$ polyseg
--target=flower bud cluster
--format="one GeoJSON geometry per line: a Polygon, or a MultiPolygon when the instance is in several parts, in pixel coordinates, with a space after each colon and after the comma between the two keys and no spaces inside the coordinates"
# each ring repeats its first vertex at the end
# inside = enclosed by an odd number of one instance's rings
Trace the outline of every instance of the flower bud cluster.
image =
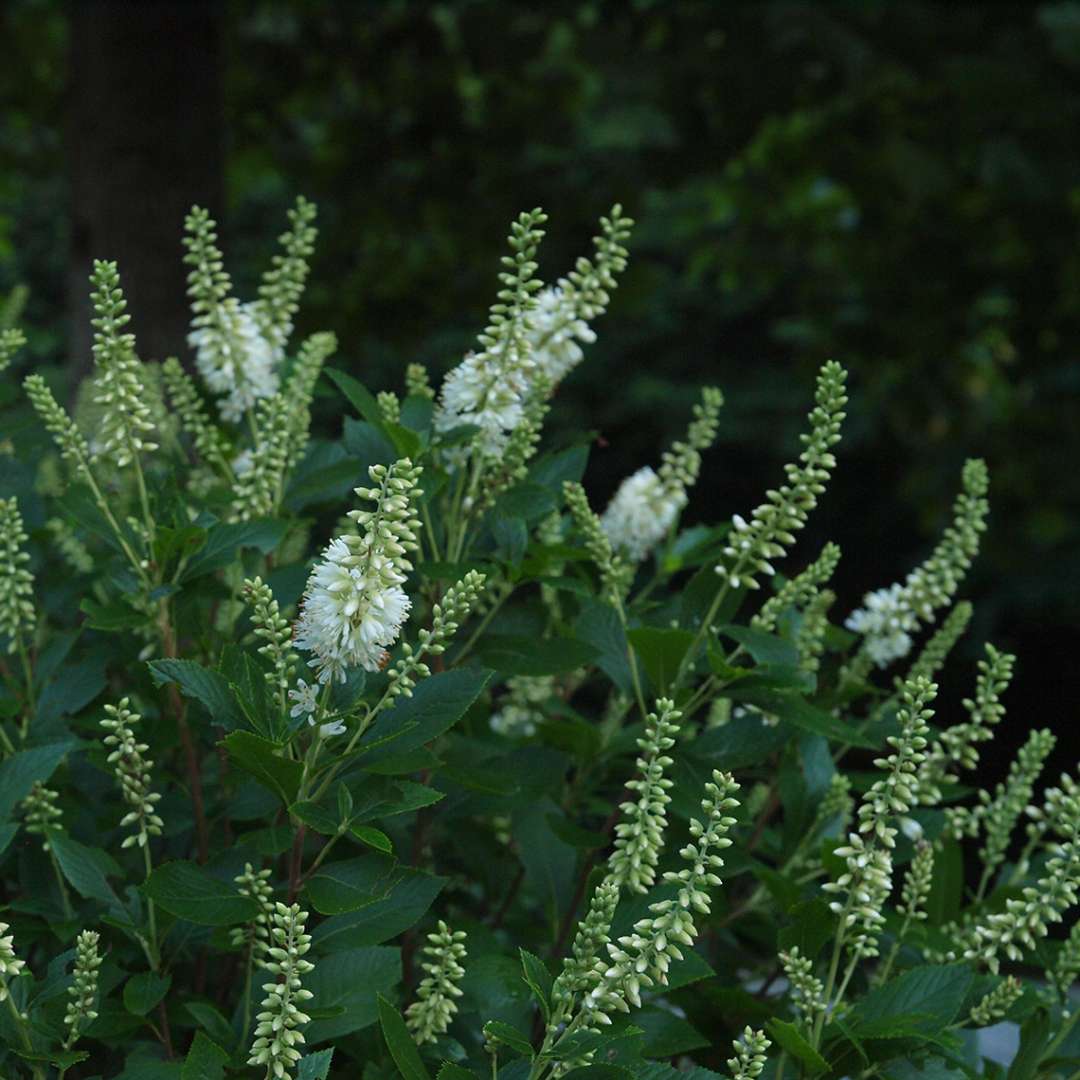
{"type": "Polygon", "coordinates": [[[100,724],[109,732],[103,739],[105,746],[111,749],[106,760],[113,768],[125,802],[132,808],[121,820],[120,826],[135,826],[138,831],[124,839],[121,846],[125,848],[135,845],[145,849],[150,836],[161,835],[164,823],[156,811],[156,805],[162,795],[151,790],[151,771],[154,763],[146,756],[148,744],[137,741],[133,727],[142,718],[129,708],[130,700],[125,697],[116,706],[105,705],[107,716],[100,724]]]}
{"type": "Polygon", "coordinates": [[[301,910],[297,904],[276,903],[273,910],[270,943],[263,966],[278,977],[278,981],[262,984],[267,995],[262,1002],[262,1010],[256,1016],[255,1036],[248,1061],[249,1065],[265,1065],[267,1079],[288,1077],[302,1055],[298,1047],[304,1043],[304,1036],[297,1028],[309,1022],[311,1018],[300,1008],[314,996],[302,986],[302,976],[314,970],[314,965],[303,958],[311,948],[311,936],[304,931],[308,913],[301,910]]]}
{"type": "Polygon", "coordinates": [[[541,676],[514,676],[507,680],[507,694],[500,700],[498,710],[491,715],[489,726],[496,733],[510,737],[528,737],[535,733],[542,706],[551,699],[555,691],[555,676],[541,676]]]}
{"type": "Polygon", "coordinates": [[[457,1009],[457,1000],[463,993],[458,984],[466,972],[462,963],[466,957],[465,932],[450,930],[444,921],[439,920],[436,932],[427,935],[428,943],[423,950],[426,958],[420,965],[426,973],[417,989],[417,999],[407,1008],[405,1016],[406,1022],[418,1045],[433,1041],[447,1031],[457,1009]]]}
{"type": "Polygon", "coordinates": [[[42,377],[37,374],[31,374],[25,379],[23,384],[31,403],[59,449],[63,458],[71,463],[84,476],[89,473],[89,449],[86,439],[79,430],[74,421],[58,403],[42,377]]]}
{"type": "Polygon", "coordinates": [[[716,871],[724,864],[718,852],[733,842],[725,836],[736,822],[727,813],[739,804],[732,796],[739,786],[730,774],[713,771],[713,780],[705,785],[705,798],[701,801],[706,823],[691,818],[689,829],[692,841],[679,852],[689,865],[678,872],[668,871],[663,876],[664,882],[678,887],[675,897],[650,904],[650,915],[634,924],[631,933],[607,945],[609,962],[598,984],[587,993],[581,1005],[584,1023],[590,1027],[611,1023],[611,1012],[626,1012],[641,1005],[641,992],[656,985],[666,985],[671,960],[682,959],[681,947],[692,946],[698,933],[694,914],[708,915],[712,907],[708,889],[722,884],[716,871]]]}
{"type": "Polygon", "coordinates": [[[136,356],[134,335],[120,331],[129,321],[116,263],[95,259],[90,280],[95,289],[90,298],[95,313],[90,323],[95,328],[93,350],[96,367],[96,392],[93,400],[103,408],[99,438],[100,456],[121,468],[131,463],[140,453],[157,449],[157,444],[147,439],[146,434],[154,429],[151,407],[147,398],[147,381],[142,365],[136,356]]]}
{"type": "Polygon", "coordinates": [[[609,874],[596,887],[585,919],[579,923],[571,949],[571,956],[565,959],[562,970],[553,983],[551,998],[560,1015],[569,1014],[574,999],[589,992],[599,985],[607,966],[598,957],[609,941],[611,924],[620,894],[619,884],[609,874]]]}
{"type": "Polygon", "coordinates": [[[94,561],[88,549],[65,519],[54,517],[46,520],[46,526],[58,551],[72,571],[79,574],[88,574],[94,569],[94,561]]]}
{"type": "Polygon", "coordinates": [[[253,961],[260,966],[265,966],[265,960],[271,941],[271,930],[275,908],[272,900],[273,889],[269,882],[272,871],[268,868],[256,871],[250,863],[245,863],[244,873],[234,878],[240,894],[256,901],[259,911],[252,923],[231,930],[230,939],[234,947],[251,946],[253,961]]]}
{"type": "Polygon", "coordinates": [[[804,527],[836,464],[831,448],[838,442],[847,398],[845,393],[846,371],[838,364],[830,360],[822,368],[817,381],[816,404],[809,417],[810,431],[800,437],[805,447],[797,462],[786,466],[786,482],[777,489],[766,492],[766,501],[752,512],[750,522],[735,514],[729,544],[724,550],[724,560],[715,567],[718,574],[733,588],[758,589],[757,574],[774,575],[772,560],[784,555],[795,542],[795,533],[804,527]]]}
{"type": "Polygon", "coordinates": [[[425,398],[432,401],[435,396],[426,367],[422,364],[413,362],[407,365],[405,376],[406,395],[425,398]]]}
{"type": "Polygon", "coordinates": [[[15,355],[26,343],[25,335],[18,328],[8,327],[0,331],[0,373],[6,369],[15,355]]]}
{"type": "Polygon", "coordinates": [[[934,847],[926,841],[921,841],[917,844],[915,854],[906,873],[901,890],[901,900],[897,905],[897,911],[908,920],[924,920],[928,917],[925,907],[931,888],[934,859],[934,847]]]}
{"type": "Polygon", "coordinates": [[[1023,993],[1023,984],[1015,976],[1007,976],[992,990],[983,997],[971,1010],[969,1016],[970,1023],[977,1027],[984,1027],[995,1023],[1003,1017],[1023,993]]]}
{"type": "Polygon", "coordinates": [[[789,609],[805,607],[819,595],[821,587],[830,580],[838,565],[841,555],[839,546],[830,542],[824,546],[818,558],[799,574],[784,583],[774,596],[770,597],[752,618],[751,625],[758,629],[768,632],[775,628],[780,617],[789,609]]]}
{"type": "Polygon", "coordinates": [[[225,438],[210,418],[194,383],[176,357],[169,357],[162,364],[162,377],[171,404],[184,430],[190,435],[194,449],[203,461],[227,471],[229,455],[225,438]]]}
{"type": "Polygon", "coordinates": [[[1043,811],[1053,831],[1063,837],[1063,842],[1054,846],[1052,857],[1047,861],[1044,872],[1035,885],[1024,888],[1020,899],[1007,899],[1004,912],[990,914],[972,926],[964,958],[985,962],[996,974],[1002,954],[1013,961],[1022,959],[1025,949],[1035,949],[1038,939],[1047,936],[1049,925],[1061,921],[1066,910],[1080,900],[1080,801],[1070,777],[1062,777],[1062,786],[1047,792],[1043,811]]]}
{"type": "Polygon", "coordinates": [[[819,1015],[826,1007],[823,982],[813,974],[813,963],[809,957],[803,956],[799,948],[796,946],[786,952],[781,951],[778,955],[791,989],[792,1002],[797,1014],[811,1026],[819,1015]]]}
{"type": "Polygon", "coordinates": [[[272,670],[266,673],[266,681],[281,693],[286,693],[294,675],[297,655],[292,648],[292,628],[288,620],[281,614],[279,605],[270,588],[260,577],[244,580],[243,593],[253,609],[251,618],[255,636],[264,641],[257,650],[272,665],[272,670]]]}
{"type": "Polygon", "coordinates": [[[875,765],[886,773],[869,788],[859,807],[857,831],[849,834],[847,845],[837,848],[835,853],[846,861],[846,871],[835,881],[822,886],[826,892],[846,894],[846,901],[831,901],[830,909],[841,918],[842,931],[854,930],[847,939],[849,949],[857,956],[877,956],[877,940],[885,921],[883,910],[892,888],[892,850],[895,846],[897,830],[890,823],[893,818],[909,813],[918,798],[920,765],[924,762],[929,728],[926,721],[934,714],[926,707],[936,694],[936,685],[921,677],[906,684],[902,695],[903,706],[898,714],[899,734],[886,740],[894,752],[887,757],[875,759],[875,765]]]}
{"type": "Polygon", "coordinates": [[[61,828],[62,811],[56,804],[59,797],[58,792],[48,788],[40,781],[35,781],[29,793],[21,804],[24,815],[24,826],[27,833],[43,836],[43,850],[49,851],[48,832],[50,828],[61,828]]]}
{"type": "Polygon", "coordinates": [[[614,606],[619,607],[632,578],[633,568],[616,554],[599,518],[590,508],[585,490],[579,482],[565,481],[563,488],[565,498],[572,517],[584,541],[585,547],[600,573],[603,598],[614,606]]]}
{"type": "Polygon", "coordinates": [[[301,196],[287,213],[288,229],[278,238],[282,251],[272,257],[271,268],[264,273],[258,290],[259,302],[257,306],[258,320],[263,333],[269,341],[283,348],[288,340],[304,289],[309,270],[309,260],[314,251],[317,231],[313,224],[317,215],[316,206],[301,196]]]}
{"type": "Polygon", "coordinates": [[[389,692],[392,698],[402,695],[409,698],[417,681],[430,676],[432,670],[423,659],[424,655],[438,656],[444,653],[447,645],[478,602],[484,590],[485,574],[470,569],[462,579],[448,588],[441,600],[432,607],[430,628],[420,628],[415,649],[408,641],[402,643],[402,656],[389,671],[389,692]]]}
{"type": "Polygon", "coordinates": [[[763,1072],[766,1062],[767,1051],[771,1043],[762,1031],[757,1031],[747,1026],[739,1038],[734,1041],[733,1048],[735,1056],[726,1061],[732,1080],[754,1080],[763,1072]]]}
{"type": "Polygon", "coordinates": [[[24,637],[32,636],[36,623],[36,609],[32,600],[34,577],[26,565],[30,560],[30,555],[22,548],[28,538],[18,506],[16,496],[0,500],[0,638],[8,638],[7,653],[16,653],[24,637]]]}
{"type": "Polygon", "coordinates": [[[624,818],[616,825],[616,841],[609,861],[610,879],[632,891],[644,894],[655,882],[656,869],[664,843],[664,832],[667,824],[666,807],[671,802],[668,792],[673,782],[664,775],[665,770],[674,760],[666,754],[674,746],[681,716],[670,699],[658,699],[655,711],[647,716],[644,735],[636,741],[641,753],[637,760],[638,776],[627,783],[627,788],[638,795],[636,801],[623,802],[620,807],[624,818]]]}
{"type": "Polygon", "coordinates": [[[69,1000],[64,1021],[69,1031],[64,1043],[64,1048],[69,1049],[74,1045],[81,1033],[98,1015],[94,1008],[97,994],[99,971],[102,961],[98,951],[99,935],[96,931],[83,930],[78,936],[76,942],[76,954],[72,982],[68,989],[69,1000]]]}

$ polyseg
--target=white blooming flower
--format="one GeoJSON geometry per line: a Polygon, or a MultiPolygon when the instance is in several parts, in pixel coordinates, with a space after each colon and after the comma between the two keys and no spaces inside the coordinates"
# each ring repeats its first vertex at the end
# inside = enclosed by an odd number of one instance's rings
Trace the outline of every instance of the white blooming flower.
{"type": "Polygon", "coordinates": [[[686,503],[686,493],[680,488],[673,489],[666,487],[653,468],[645,466],[624,480],[601,517],[601,525],[613,547],[633,562],[641,562],[664,536],[686,503]]]}
{"type": "Polygon", "coordinates": [[[529,355],[518,355],[515,363],[500,362],[487,350],[469,354],[444,380],[441,401],[435,420],[437,429],[444,432],[465,425],[474,425],[480,429],[473,444],[484,456],[497,457],[504,451],[510,434],[520,425],[524,416],[525,400],[530,384],[529,375],[536,366],[529,355]]]}
{"type": "Polygon", "coordinates": [[[318,686],[314,684],[308,684],[302,679],[298,679],[296,687],[288,691],[288,698],[295,702],[290,711],[290,716],[296,718],[304,714],[310,714],[315,712],[317,705],[318,686]]]}
{"type": "MultiPolygon", "coordinates": [[[[319,729],[321,737],[326,738],[344,734],[347,729],[343,720],[337,720],[320,725],[319,729]]],[[[315,722],[313,718],[309,716],[308,721],[309,726],[315,726],[315,722]]]]}
{"type": "Polygon", "coordinates": [[[255,467],[256,459],[255,452],[251,449],[245,449],[232,460],[232,470],[236,477],[242,477],[251,473],[255,467]]]}
{"type": "Polygon", "coordinates": [[[316,653],[310,665],[317,669],[319,681],[324,683],[336,678],[344,682],[347,668],[360,666],[369,671],[378,671],[385,665],[388,647],[396,641],[411,605],[400,584],[404,579],[390,560],[375,553],[353,552],[350,542],[360,538],[346,537],[332,540],[309,579],[294,640],[298,647],[316,653]]]}
{"type": "Polygon", "coordinates": [[[864,635],[866,652],[878,667],[884,667],[893,661],[907,655],[912,647],[911,633],[917,629],[917,621],[907,602],[906,590],[902,584],[897,584],[868,593],[864,596],[863,607],[852,613],[845,622],[845,626],[854,632],[864,635]]]}
{"type": "Polygon", "coordinates": [[[536,306],[530,314],[532,329],[528,335],[535,365],[552,384],[557,384],[585,358],[580,343],[590,344],[596,340],[596,334],[579,314],[580,300],[574,289],[566,281],[560,281],[558,285],[544,289],[536,297],[536,306]]]}
{"type": "Polygon", "coordinates": [[[258,322],[256,304],[238,305],[234,302],[223,310],[223,316],[230,316],[230,333],[224,334],[215,324],[207,324],[191,332],[188,337],[189,344],[196,350],[196,365],[209,390],[216,395],[226,395],[219,403],[222,418],[234,423],[259,400],[273,396],[279,389],[278,369],[285,353],[281,346],[268,339],[258,322]]]}
{"type": "Polygon", "coordinates": [[[317,670],[320,684],[336,679],[344,682],[347,669],[360,666],[369,671],[381,671],[389,660],[387,650],[397,639],[412,604],[401,586],[412,567],[405,554],[417,548],[418,517],[410,500],[423,493],[415,486],[421,470],[405,458],[388,467],[379,464],[368,469],[376,488],[356,488],[356,495],[375,502],[375,509],[350,512],[349,516],[364,532],[332,539],[308,579],[294,638],[296,647],[315,653],[309,664],[317,670]]]}

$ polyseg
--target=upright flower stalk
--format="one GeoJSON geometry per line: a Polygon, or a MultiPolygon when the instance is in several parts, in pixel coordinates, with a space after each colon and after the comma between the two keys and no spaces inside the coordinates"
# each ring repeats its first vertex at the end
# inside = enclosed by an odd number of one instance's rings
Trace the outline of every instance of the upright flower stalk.
{"type": "Polygon", "coordinates": [[[421,967],[426,973],[417,990],[417,999],[406,1009],[406,1022],[416,1042],[421,1045],[435,1041],[439,1035],[445,1034],[457,1010],[456,1000],[463,992],[458,984],[466,972],[462,964],[466,957],[465,932],[452,930],[440,919],[436,931],[428,935],[421,967]]]}
{"type": "Polygon", "coordinates": [[[311,948],[311,937],[305,930],[307,914],[296,905],[277,903],[274,907],[270,946],[267,951],[266,970],[277,976],[276,980],[262,985],[267,994],[256,1017],[257,1025],[247,1064],[265,1066],[265,1080],[278,1080],[293,1076],[293,1070],[302,1055],[298,1047],[304,1044],[304,1035],[297,1029],[309,1022],[311,1018],[301,1009],[314,995],[302,987],[302,977],[314,970],[314,965],[303,958],[311,948]]]}
{"type": "Polygon", "coordinates": [[[389,466],[370,466],[373,488],[356,488],[357,496],[375,503],[372,511],[352,511],[349,516],[360,531],[333,539],[309,577],[294,638],[297,647],[314,654],[310,662],[321,683],[345,679],[348,669],[359,666],[369,671],[379,671],[387,664],[387,649],[395,643],[412,604],[401,586],[412,567],[406,554],[417,549],[418,521],[413,501],[423,493],[416,486],[421,470],[405,458],[389,466]]]}
{"type": "MultiPolygon", "coordinates": [[[[32,600],[34,576],[27,567],[31,556],[23,549],[28,536],[15,498],[0,499],[0,639],[7,637],[7,654],[17,654],[22,666],[26,704],[21,725],[21,735],[25,739],[35,704],[34,682],[29,647],[36,623],[36,608],[32,600]]],[[[10,754],[14,749],[7,735],[0,726],[6,748],[10,754]]]]}

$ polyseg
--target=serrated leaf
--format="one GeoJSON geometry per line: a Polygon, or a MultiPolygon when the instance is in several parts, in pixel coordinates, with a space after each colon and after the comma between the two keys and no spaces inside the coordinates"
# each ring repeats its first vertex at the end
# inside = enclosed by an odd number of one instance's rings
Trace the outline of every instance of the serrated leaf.
{"type": "Polygon", "coordinates": [[[520,1055],[531,1059],[533,1055],[533,1048],[528,1038],[511,1025],[503,1021],[497,1020],[487,1021],[483,1026],[483,1033],[488,1040],[502,1044],[520,1055]]]}
{"type": "Polygon", "coordinates": [[[297,1062],[297,1080],[327,1080],[335,1048],[331,1048],[306,1055],[297,1062]]]}
{"type": "Polygon", "coordinates": [[[392,1056],[404,1080],[429,1080],[429,1075],[421,1059],[415,1043],[400,1013],[383,995],[379,993],[377,1001],[380,1022],[384,1038],[392,1056]]]}
{"type": "Polygon", "coordinates": [[[845,1016],[845,1021],[860,1039],[889,1037],[890,1033],[909,1034],[934,1034],[954,1020],[975,974],[968,965],[960,964],[945,965],[929,965],[913,968],[868,993],[853,1006],[845,1016]]]}
{"type": "Polygon", "coordinates": [[[468,1069],[449,1061],[445,1061],[441,1066],[437,1075],[437,1080],[479,1080],[477,1074],[468,1069]]]}
{"type": "Polygon", "coordinates": [[[306,1041],[313,1044],[335,1041],[373,1025],[378,1019],[376,993],[388,993],[402,981],[400,949],[382,945],[334,951],[319,958],[314,971],[305,977],[304,984],[315,996],[312,1002],[322,1009],[335,1009],[336,1015],[314,1020],[305,1030],[306,1041]]]}
{"type": "Polygon", "coordinates": [[[84,897],[118,905],[118,898],[106,879],[105,868],[109,867],[114,873],[119,870],[106,853],[82,844],[60,829],[50,829],[48,834],[50,847],[64,876],[78,893],[84,897]]]}
{"type": "Polygon", "coordinates": [[[351,912],[388,896],[395,882],[392,861],[378,856],[360,856],[356,858],[325,864],[311,877],[306,886],[306,891],[312,905],[320,914],[339,915],[351,912]]]}
{"type": "MultiPolygon", "coordinates": [[[[314,929],[313,938],[319,949],[355,947],[380,944],[390,940],[417,923],[426,913],[448,879],[419,871],[397,868],[386,892],[371,903],[363,903],[353,910],[324,920],[314,929]]],[[[373,859],[386,857],[371,855],[362,858],[373,859]]]]}
{"type": "Polygon", "coordinates": [[[295,801],[303,775],[303,767],[300,762],[282,756],[277,745],[251,732],[235,731],[226,736],[221,743],[229,753],[230,759],[275,794],[288,806],[295,801]]]}
{"type": "Polygon", "coordinates": [[[538,957],[521,947],[519,951],[525,980],[540,1007],[545,1020],[550,1019],[550,996],[553,983],[553,978],[545,965],[538,957]]]}
{"type": "Polygon", "coordinates": [[[228,730],[243,726],[243,716],[225,677],[220,673],[189,660],[166,658],[147,662],[156,685],[161,686],[174,681],[185,696],[197,700],[205,706],[213,721],[228,730]]]}
{"type": "Polygon", "coordinates": [[[389,854],[393,853],[393,844],[389,837],[379,829],[370,826],[360,825],[350,825],[349,830],[352,835],[366,845],[378,851],[389,854]]]}
{"type": "Polygon", "coordinates": [[[801,1034],[794,1024],[777,1019],[771,1019],[766,1028],[780,1046],[810,1070],[810,1076],[828,1070],[828,1063],[801,1034]]]}
{"type": "Polygon", "coordinates": [[[756,628],[728,624],[718,627],[720,633],[742,646],[756,663],[776,665],[783,667],[797,667],[799,660],[798,651],[792,642],[756,628]]]}
{"type": "Polygon", "coordinates": [[[627,637],[634,648],[655,690],[662,692],[667,690],[674,678],[694,638],[690,631],[675,628],[641,627],[628,631],[627,637]]]}
{"type": "Polygon", "coordinates": [[[203,926],[228,926],[254,920],[259,910],[256,901],[241,894],[230,885],[211,876],[206,870],[189,861],[174,861],[155,868],[141,889],[144,893],[164,910],[178,917],[203,926]]]}
{"type": "Polygon", "coordinates": [[[362,767],[367,768],[389,758],[420,747],[438,737],[458,722],[486,686],[493,673],[482,669],[466,668],[433,674],[418,684],[410,698],[403,697],[378,721],[372,733],[373,739],[382,739],[399,729],[411,725],[400,738],[395,738],[388,745],[374,748],[361,759],[362,767]]]}
{"type": "Polygon", "coordinates": [[[0,763],[0,820],[7,819],[16,805],[26,797],[36,781],[47,781],[68,752],[78,744],[73,740],[69,739],[16,752],[0,763]]]}
{"type": "Polygon", "coordinates": [[[124,1005],[128,1012],[140,1016],[145,1016],[164,998],[171,985],[171,976],[167,975],[163,976],[153,972],[143,972],[132,976],[124,986],[123,995],[124,1005]]]}
{"type": "Polygon", "coordinates": [[[283,539],[288,528],[288,522],[269,518],[244,522],[214,524],[208,530],[205,544],[189,562],[180,579],[181,582],[187,582],[228,565],[232,560],[237,550],[253,547],[265,555],[276,549],[283,539]]]}

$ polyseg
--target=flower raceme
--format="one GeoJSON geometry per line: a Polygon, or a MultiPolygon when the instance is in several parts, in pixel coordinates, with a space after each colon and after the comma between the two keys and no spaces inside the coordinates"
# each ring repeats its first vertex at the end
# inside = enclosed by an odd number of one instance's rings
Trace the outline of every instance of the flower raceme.
{"type": "Polygon", "coordinates": [[[421,470],[405,458],[388,467],[375,465],[368,470],[375,488],[356,488],[358,497],[374,501],[374,511],[354,511],[349,515],[364,532],[333,538],[308,580],[294,639],[296,646],[315,655],[308,663],[317,670],[319,682],[344,681],[349,668],[361,667],[368,671],[379,671],[387,664],[387,648],[395,643],[412,604],[402,587],[412,566],[405,553],[416,549],[416,517],[410,501],[422,494],[416,483],[421,470]]]}

